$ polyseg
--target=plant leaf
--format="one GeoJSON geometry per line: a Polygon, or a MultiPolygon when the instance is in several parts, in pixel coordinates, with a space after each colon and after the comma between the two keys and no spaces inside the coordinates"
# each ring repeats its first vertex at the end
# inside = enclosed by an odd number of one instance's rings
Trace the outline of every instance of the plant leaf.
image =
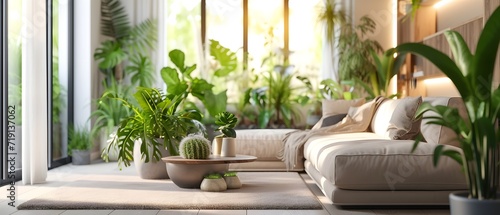
{"type": "Polygon", "coordinates": [[[220,64],[221,67],[217,69],[214,73],[215,76],[220,77],[224,77],[236,70],[237,66],[237,59],[236,54],[229,49],[221,45],[218,41],[214,40],[210,40],[210,55],[214,57],[220,64]]]}
{"type": "Polygon", "coordinates": [[[171,61],[180,71],[184,71],[185,66],[184,61],[185,63],[185,54],[181,50],[175,49],[169,52],[169,57],[171,61]]]}

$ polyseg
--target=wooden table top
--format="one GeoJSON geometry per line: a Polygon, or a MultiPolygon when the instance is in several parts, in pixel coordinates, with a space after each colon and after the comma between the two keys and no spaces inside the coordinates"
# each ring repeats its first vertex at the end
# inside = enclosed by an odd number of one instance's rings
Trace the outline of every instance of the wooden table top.
{"type": "Polygon", "coordinates": [[[173,156],[163,157],[162,160],[167,163],[180,164],[218,164],[239,163],[252,162],[258,159],[254,156],[244,155],[237,155],[234,157],[225,157],[210,155],[209,159],[187,159],[183,158],[180,156],[173,156]]]}

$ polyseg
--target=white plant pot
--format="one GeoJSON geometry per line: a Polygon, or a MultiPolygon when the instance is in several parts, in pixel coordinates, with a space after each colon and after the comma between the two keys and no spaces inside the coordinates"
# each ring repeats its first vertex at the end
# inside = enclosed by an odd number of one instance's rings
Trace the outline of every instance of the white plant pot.
{"type": "Polygon", "coordinates": [[[217,155],[217,156],[221,155],[222,143],[223,138],[219,137],[215,137],[212,143],[212,153],[213,155],[217,155]]]}
{"type": "Polygon", "coordinates": [[[214,179],[210,179],[204,178],[200,186],[200,189],[204,191],[215,192],[219,192],[227,190],[227,186],[225,180],[222,178],[214,179]]]}
{"type": "MultiPolygon", "coordinates": [[[[141,154],[140,149],[142,142],[140,139],[135,141],[133,154],[134,156],[134,164],[136,168],[137,172],[142,179],[168,179],[169,177],[167,172],[166,165],[161,159],[158,161],[153,160],[151,157],[149,162],[146,163],[141,154]]],[[[169,152],[164,148],[160,146],[160,151],[163,157],[170,156],[169,152]]],[[[152,155],[154,149],[148,148],[150,156],[152,155]]],[[[163,146],[163,139],[158,139],[158,142],[163,146]]]]}
{"type": "Polygon", "coordinates": [[[489,200],[468,199],[468,192],[454,192],[449,195],[450,205],[450,211],[451,215],[498,215],[500,210],[500,193],[497,194],[497,199],[489,200]]]}
{"type": "Polygon", "coordinates": [[[222,139],[222,143],[221,156],[224,157],[235,157],[236,155],[236,138],[232,138],[226,137],[222,139]]]}
{"type": "Polygon", "coordinates": [[[238,176],[224,176],[224,179],[227,185],[227,189],[238,189],[242,187],[242,184],[238,176]]]}

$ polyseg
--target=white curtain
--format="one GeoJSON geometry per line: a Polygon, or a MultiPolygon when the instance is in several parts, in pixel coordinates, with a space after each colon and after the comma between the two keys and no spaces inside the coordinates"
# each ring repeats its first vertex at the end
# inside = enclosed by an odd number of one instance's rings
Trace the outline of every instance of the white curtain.
{"type": "MultiPolygon", "coordinates": [[[[335,81],[339,80],[338,73],[339,61],[338,63],[339,55],[339,51],[337,47],[338,37],[340,36],[339,31],[339,26],[335,26],[335,32],[334,34],[336,39],[333,46],[330,44],[326,38],[327,36],[326,28],[324,25],[323,28],[324,38],[322,44],[322,61],[321,74],[323,79],[332,79],[335,81]]],[[[323,0],[325,4],[327,1],[335,2],[337,7],[336,10],[344,10],[347,16],[350,17],[352,13],[351,12],[351,0],[323,0]]]]}
{"type": "Polygon", "coordinates": [[[22,115],[22,180],[24,184],[30,184],[41,183],[45,181],[47,176],[47,169],[48,129],[47,125],[48,121],[47,82],[47,60],[46,51],[47,47],[46,40],[46,9],[45,0],[23,0],[22,7],[22,14],[23,18],[21,34],[22,40],[22,84],[23,88],[22,97],[22,105],[23,103],[22,115]]]}

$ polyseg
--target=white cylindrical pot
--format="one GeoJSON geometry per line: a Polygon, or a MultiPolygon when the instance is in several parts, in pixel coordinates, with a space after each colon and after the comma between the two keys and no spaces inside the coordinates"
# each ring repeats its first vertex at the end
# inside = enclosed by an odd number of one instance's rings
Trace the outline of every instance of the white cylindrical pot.
{"type": "MultiPolygon", "coordinates": [[[[137,172],[142,179],[168,179],[169,177],[166,168],[166,164],[162,160],[156,161],[151,157],[150,158],[149,162],[146,163],[144,159],[142,159],[142,155],[140,151],[141,146],[142,142],[140,139],[134,142],[134,149],[133,153],[134,157],[134,164],[136,168],[137,172]]],[[[163,147],[160,147],[160,151],[163,157],[170,156],[169,152],[163,147]]],[[[152,154],[154,150],[150,147],[148,147],[150,157],[152,154]]],[[[163,139],[158,139],[161,146],[163,146],[163,139]]]]}
{"type": "Polygon", "coordinates": [[[222,143],[221,156],[224,157],[235,157],[236,155],[236,138],[232,138],[226,137],[222,139],[222,143]]]}
{"type": "Polygon", "coordinates": [[[499,214],[500,210],[500,192],[497,196],[497,199],[488,200],[484,200],[472,199],[468,198],[468,192],[455,192],[450,194],[449,198],[450,202],[450,211],[451,215],[495,215],[499,214]]]}
{"type": "Polygon", "coordinates": [[[221,137],[215,137],[212,143],[212,154],[215,155],[221,155],[222,143],[223,138],[221,137]]]}

